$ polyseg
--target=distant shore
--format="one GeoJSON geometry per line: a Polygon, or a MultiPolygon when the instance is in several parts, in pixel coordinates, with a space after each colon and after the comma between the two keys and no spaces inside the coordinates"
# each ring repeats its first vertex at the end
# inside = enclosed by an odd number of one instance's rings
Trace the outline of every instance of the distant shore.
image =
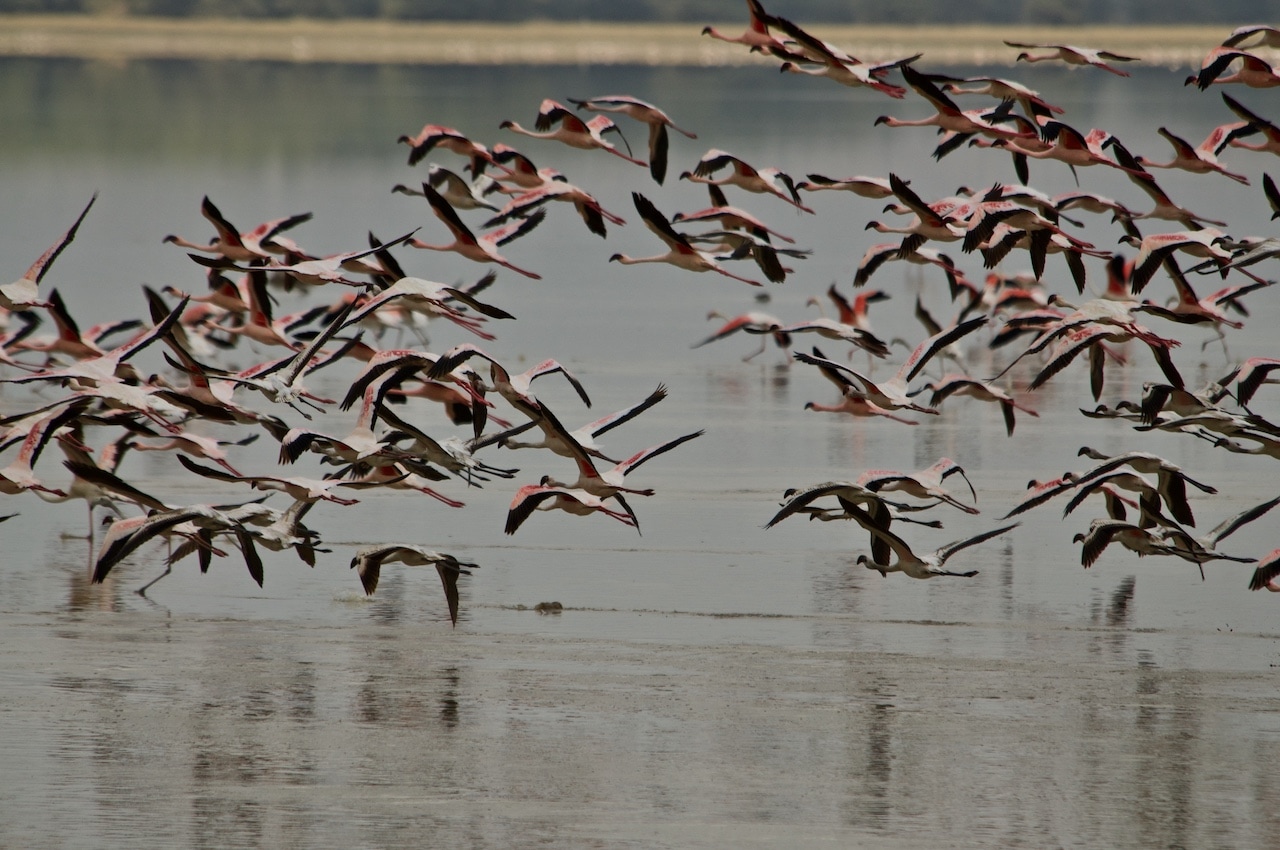
{"type": "MultiPolygon", "coordinates": [[[[746,48],[700,35],[701,24],[620,24],[535,22],[523,24],[443,23],[372,21],[173,19],[102,16],[0,15],[0,56],[84,58],[120,61],[134,59],[215,59],[308,62],[427,64],[634,64],[680,66],[736,65],[772,61],[747,52],[746,48]]],[[[926,27],[814,25],[814,31],[866,61],[881,61],[923,51],[932,65],[1012,64],[1017,52],[1003,44],[1003,40],[1081,44],[1140,57],[1144,62],[1166,66],[1198,65],[1205,53],[1229,32],[1202,25],[1155,27],[926,27]]],[[[744,28],[741,21],[709,22],[735,35],[744,28]]]]}

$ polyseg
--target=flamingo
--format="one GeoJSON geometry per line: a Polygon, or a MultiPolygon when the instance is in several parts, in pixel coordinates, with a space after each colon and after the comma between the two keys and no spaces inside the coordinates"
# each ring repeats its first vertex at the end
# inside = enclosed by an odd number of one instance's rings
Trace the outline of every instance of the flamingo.
{"type": "Polygon", "coordinates": [[[625,220],[605,209],[595,197],[579,187],[562,180],[553,180],[515,196],[484,225],[490,227],[500,224],[514,217],[523,217],[546,202],[554,200],[571,203],[589,230],[602,238],[607,236],[605,221],[620,226],[625,224],[625,220]]]}
{"type": "Polygon", "coordinates": [[[698,162],[694,170],[683,172],[679,178],[694,182],[720,186],[732,185],[752,193],[772,195],[805,212],[814,213],[812,209],[801,203],[793,178],[788,174],[774,167],[758,169],[739,158],[722,150],[713,148],[707,151],[698,162]],[[727,176],[718,178],[711,175],[727,167],[731,168],[727,176]]]}
{"type": "MultiPolygon", "coordinates": [[[[1221,95],[1224,102],[1243,122],[1243,127],[1228,134],[1226,142],[1231,146],[1259,152],[1269,152],[1280,155],[1280,127],[1250,110],[1223,91],[1221,95]],[[1262,134],[1264,141],[1258,145],[1240,140],[1252,134],[1262,134]]],[[[1221,153],[1221,147],[1214,152],[1221,153]]],[[[1266,180],[1264,175],[1264,188],[1266,185],[1266,180]]]]}
{"type": "Polygon", "coordinates": [[[903,260],[921,266],[933,265],[943,269],[948,281],[950,291],[954,294],[958,294],[963,276],[951,258],[944,253],[921,246],[903,254],[899,243],[878,243],[868,248],[859,262],[852,284],[855,288],[864,286],[881,266],[892,260],[903,260]]]}
{"type": "Polygon", "coordinates": [[[509,449],[536,448],[546,448],[558,455],[576,460],[581,451],[615,465],[619,462],[605,455],[595,438],[633,419],[665,398],[667,391],[665,384],[659,384],[655,391],[636,404],[599,418],[581,427],[567,433],[573,439],[567,442],[564,438],[563,428],[557,429],[543,416],[518,426],[473,442],[472,451],[494,443],[509,449]],[[543,438],[536,442],[522,442],[513,438],[537,426],[543,431],[543,438]]]}
{"type": "Polygon", "coordinates": [[[1032,54],[1024,51],[1018,55],[1015,61],[1024,61],[1030,63],[1059,60],[1075,66],[1093,66],[1117,75],[1126,77],[1130,76],[1129,72],[1111,66],[1106,62],[1124,62],[1139,61],[1137,57],[1126,56],[1110,51],[1060,44],[1025,43],[1004,40],[1007,46],[1025,50],[1050,50],[1049,54],[1032,54]]]}
{"type": "Polygon", "coordinates": [[[1250,180],[1244,175],[1228,171],[1217,159],[1216,152],[1225,145],[1228,134],[1240,125],[1225,124],[1214,128],[1200,145],[1194,147],[1162,126],[1156,131],[1171,144],[1174,150],[1174,158],[1166,162],[1160,163],[1146,157],[1139,156],[1134,159],[1145,168],[1174,168],[1198,174],[1218,173],[1247,186],[1250,180]]]}
{"type": "Polygon", "coordinates": [[[23,277],[11,283],[0,285],[0,309],[8,311],[25,311],[37,307],[48,307],[50,302],[39,300],[38,287],[56,259],[74,239],[80,225],[98,197],[95,192],[72,226],[28,268],[23,277]]]}
{"type": "Polygon", "coordinates": [[[120,320],[96,324],[85,331],[81,330],[71,315],[57,289],[50,290],[47,309],[57,329],[57,334],[50,337],[31,337],[27,334],[9,341],[6,347],[16,351],[40,351],[51,356],[56,353],[66,355],[75,359],[83,359],[101,356],[107,352],[100,345],[107,336],[127,330],[133,330],[143,323],[139,320],[120,320]]]}
{"type": "Polygon", "coordinates": [[[456,627],[459,606],[458,579],[459,575],[471,575],[471,570],[479,568],[478,564],[460,561],[453,555],[430,550],[420,545],[412,544],[379,544],[358,549],[349,566],[356,569],[363,588],[367,595],[372,595],[376,589],[383,564],[396,562],[411,566],[435,566],[442,583],[452,624],[456,627]]]}
{"type": "Polygon", "coordinates": [[[1269,25],[1244,25],[1234,29],[1222,43],[1222,46],[1246,48],[1250,49],[1263,46],[1275,48],[1280,47],[1280,28],[1269,25]],[[1244,44],[1251,39],[1258,39],[1251,44],[1244,44]]]}
{"type": "Polygon", "coordinates": [[[996,403],[1000,405],[1006,428],[1007,437],[1013,435],[1015,424],[1015,411],[1019,410],[1034,417],[1040,416],[1036,411],[1019,403],[1005,391],[991,383],[961,374],[951,373],[936,381],[930,383],[924,388],[933,391],[928,406],[937,407],[946,398],[952,395],[968,396],[977,400],[996,403]]]}
{"type": "Polygon", "coordinates": [[[649,126],[649,166],[651,175],[660,186],[664,182],[667,167],[669,142],[668,127],[691,139],[697,139],[696,134],[678,127],[661,109],[649,103],[627,95],[613,95],[582,100],[568,99],[579,109],[596,112],[622,113],[649,126]]]}
{"type": "Polygon", "coordinates": [[[249,231],[241,233],[205,195],[201,204],[201,215],[212,224],[216,232],[215,238],[209,243],[196,243],[183,237],[171,234],[164,237],[162,242],[202,252],[216,254],[232,262],[259,263],[270,258],[272,253],[283,253],[286,249],[296,247],[289,240],[279,239],[281,233],[308,221],[312,218],[312,212],[301,213],[261,223],[249,231]]]}
{"type": "Polygon", "coordinates": [[[1049,103],[1041,98],[1039,93],[1016,81],[998,77],[976,76],[958,78],[934,75],[930,77],[947,94],[958,95],[975,94],[993,97],[1001,101],[1010,100],[1017,101],[1028,114],[1042,113],[1049,114],[1062,114],[1064,109],[1049,103]]]}
{"type": "Polygon", "coordinates": [[[616,133],[625,140],[616,124],[605,115],[598,115],[586,122],[566,107],[552,99],[545,99],[541,103],[534,130],[528,130],[514,121],[508,120],[501,122],[500,128],[534,138],[555,140],[575,148],[587,150],[601,149],[633,164],[645,167],[646,163],[620,151],[610,142],[603,138],[604,133],[616,133]]]}
{"type": "Polygon", "coordinates": [[[1280,74],[1272,64],[1252,52],[1231,46],[1219,46],[1210,51],[1203,60],[1199,72],[1186,78],[1185,85],[1195,84],[1199,89],[1204,90],[1214,83],[1223,84],[1240,83],[1253,88],[1268,88],[1280,85],[1280,74]],[[1229,66],[1237,60],[1241,60],[1241,66],[1237,71],[1223,76],[1229,66]]]}
{"type": "MultiPolygon", "coordinates": [[[[513,375],[496,359],[475,345],[463,343],[441,354],[427,375],[434,380],[442,380],[464,362],[472,357],[478,357],[489,361],[493,388],[511,404],[524,411],[537,410],[538,402],[530,393],[532,381],[547,374],[559,373],[570,383],[586,406],[590,407],[591,403],[585,389],[579,380],[559,363],[552,359],[545,360],[522,373],[513,375]]],[[[533,419],[537,412],[530,414],[533,419]]]]}
{"type": "Polygon", "coordinates": [[[784,42],[769,33],[769,26],[776,23],[775,17],[766,12],[759,0],[747,0],[749,19],[747,27],[740,35],[734,36],[726,35],[712,26],[705,26],[700,33],[725,42],[747,45],[754,51],[784,49],[784,42]]]}
{"type": "Polygon", "coordinates": [[[887,357],[889,352],[888,346],[871,332],[862,328],[824,317],[819,317],[786,325],[772,327],[762,331],[754,330],[750,327],[743,327],[748,333],[770,333],[788,335],[803,333],[815,333],[827,339],[843,341],[868,352],[869,355],[881,358],[887,357]]]}
{"type": "Polygon", "coordinates": [[[951,556],[964,549],[978,544],[1016,528],[1020,523],[998,527],[971,537],[953,541],[930,553],[917,555],[902,538],[888,530],[887,523],[879,522],[856,505],[845,509],[877,539],[883,542],[897,557],[896,562],[879,561],[860,554],[855,563],[886,575],[890,572],[901,572],[911,578],[928,579],[940,576],[972,577],[978,574],[977,569],[958,573],[944,569],[944,565],[951,556]]]}
{"type": "Polygon", "coordinates": [[[1190,484],[1205,493],[1216,494],[1218,489],[1190,478],[1177,465],[1149,452],[1133,451],[1111,456],[1085,445],[1079,449],[1078,456],[1086,456],[1101,462],[1093,468],[1079,477],[1077,484],[1084,484],[1096,477],[1110,472],[1122,466],[1127,466],[1138,473],[1156,475],[1158,482],[1157,488],[1161,498],[1169,508],[1175,520],[1194,527],[1194,519],[1187,497],[1186,485],[1190,484]]]}
{"type": "MultiPolygon", "coordinates": [[[[924,521],[906,517],[906,512],[922,509],[886,499],[878,493],[851,481],[831,481],[809,487],[788,489],[779,510],[763,527],[768,529],[790,516],[801,513],[820,520],[851,518],[849,507],[863,507],[877,523],[898,520],[938,528],[942,525],[936,520],[924,521]],[[835,496],[840,506],[840,513],[812,507],[812,502],[828,496],[835,496]]],[[[876,560],[889,557],[889,549],[874,537],[872,541],[873,552],[882,549],[883,554],[874,556],[876,560]]]]}
{"type": "Polygon", "coordinates": [[[699,272],[714,271],[725,276],[753,286],[763,286],[760,282],[734,274],[721,267],[716,256],[696,248],[690,242],[687,237],[674,230],[668,220],[653,204],[649,199],[637,192],[633,192],[632,196],[635,207],[648,228],[668,246],[667,253],[646,257],[632,257],[622,253],[614,253],[608,261],[629,265],[644,263],[667,263],[688,271],[699,272]]]}
{"type": "Polygon", "coordinates": [[[302,284],[321,285],[327,283],[337,283],[349,286],[367,286],[364,282],[350,280],[341,274],[342,269],[376,276],[385,270],[356,261],[367,256],[379,253],[396,245],[409,242],[416,232],[416,228],[408,233],[384,243],[375,243],[370,248],[322,257],[313,257],[303,254],[295,254],[296,261],[291,263],[270,263],[245,267],[237,266],[229,259],[208,258],[193,254],[189,256],[200,265],[223,271],[234,270],[246,273],[285,273],[302,284]]]}
{"type": "Polygon", "coordinates": [[[1012,138],[1023,134],[1002,127],[991,120],[990,110],[977,110],[963,111],[926,75],[905,65],[902,69],[903,77],[913,89],[931,104],[935,111],[925,118],[909,120],[882,115],[875,119],[875,125],[885,125],[891,127],[936,126],[943,131],[965,137],[980,134],[1000,138],[1012,138]]]}
{"type": "Polygon", "coordinates": [[[970,514],[976,514],[980,512],[977,508],[962,503],[942,487],[942,482],[951,475],[959,475],[969,487],[972,497],[976,500],[976,492],[961,466],[949,458],[944,457],[926,469],[912,474],[886,470],[868,470],[855,479],[855,483],[873,492],[900,492],[918,499],[937,499],[970,514]]]}
{"type": "Polygon", "coordinates": [[[623,494],[650,496],[655,492],[652,488],[639,489],[626,485],[626,477],[642,464],[684,443],[703,435],[704,431],[700,430],[648,447],[617,463],[610,469],[601,471],[597,469],[590,453],[583,448],[545,405],[540,405],[542,420],[549,429],[572,454],[578,468],[578,480],[571,484],[544,477],[541,484],[546,487],[567,489],[573,491],[580,490],[600,499],[616,498],[639,532],[639,523],[633,511],[624,499],[623,494]]]}
{"type": "Polygon", "coordinates": [[[1131,291],[1136,295],[1143,290],[1158,268],[1178,250],[1193,257],[1207,259],[1216,264],[1225,277],[1225,267],[1233,261],[1232,253],[1221,246],[1226,234],[1215,228],[1202,228],[1197,230],[1190,230],[1167,233],[1153,234],[1140,238],[1126,233],[1119,241],[1139,248],[1134,260],[1134,268],[1130,281],[1131,291]]]}
{"type": "MultiPolygon", "coordinates": [[[[453,208],[461,210],[485,209],[496,212],[499,208],[483,196],[489,192],[497,191],[500,185],[495,179],[483,175],[471,183],[453,171],[433,163],[428,168],[428,183],[439,192],[453,208]]],[[[422,193],[402,184],[395,184],[391,192],[420,197],[422,193]]]]}
{"type": "Polygon", "coordinates": [[[532,279],[541,279],[541,275],[516,266],[497,253],[498,248],[527,233],[540,224],[545,216],[545,210],[540,210],[516,223],[499,228],[477,236],[470,230],[444,198],[427,184],[423,184],[423,192],[437,217],[447,226],[455,238],[452,243],[440,245],[429,244],[412,237],[407,242],[411,247],[430,250],[455,252],[472,261],[495,263],[532,279]]]}
{"type": "Polygon", "coordinates": [[[542,484],[526,485],[519,488],[510,506],[504,532],[512,535],[535,510],[561,510],[576,515],[588,515],[598,512],[631,526],[635,525],[631,516],[624,512],[612,510],[605,505],[603,500],[583,490],[549,485],[544,477],[542,484]]]}
{"type": "Polygon", "coordinates": [[[894,192],[887,178],[858,175],[834,178],[815,173],[806,175],[807,180],[796,182],[796,188],[800,191],[848,191],[859,196],[874,199],[882,199],[892,196],[894,192]]]}
{"type": "Polygon", "coordinates": [[[780,71],[827,77],[843,85],[851,87],[868,87],[894,98],[902,98],[905,94],[905,88],[884,82],[882,78],[889,70],[900,67],[905,69],[922,54],[881,63],[864,63],[824,41],[813,36],[787,19],[775,16],[771,23],[786,33],[792,39],[781,49],[775,48],[769,51],[788,60],[782,64],[780,71]]]}
{"type": "Polygon", "coordinates": [[[920,248],[927,240],[946,241],[957,241],[965,232],[962,222],[965,200],[958,198],[948,198],[927,205],[897,174],[889,174],[889,183],[904,210],[915,214],[911,222],[903,227],[888,226],[876,221],[869,222],[864,229],[873,229],[883,233],[899,233],[905,236],[899,247],[899,256],[903,258],[920,248]]]}
{"type": "Polygon", "coordinates": [[[908,382],[917,376],[931,358],[951,344],[988,322],[988,316],[983,315],[965,321],[931,336],[919,344],[893,377],[877,382],[848,367],[822,357],[796,352],[796,358],[802,362],[823,367],[828,367],[851,376],[860,386],[868,401],[889,410],[908,409],[921,413],[938,414],[936,409],[919,405],[911,401],[907,386],[908,382]]]}
{"type": "Polygon", "coordinates": [[[218,481],[247,484],[251,489],[270,492],[284,492],[291,500],[308,502],[325,501],[344,506],[357,504],[359,500],[336,495],[330,491],[340,487],[351,489],[367,489],[379,485],[340,480],[335,478],[317,479],[295,476],[285,477],[266,475],[239,475],[199,464],[180,454],[177,459],[189,471],[199,476],[218,481]]]}
{"type": "MultiPolygon", "coordinates": [[[[698,348],[727,337],[739,331],[748,332],[751,328],[763,335],[768,334],[772,335],[775,343],[779,348],[788,349],[791,344],[790,337],[772,328],[780,328],[782,323],[779,319],[769,314],[758,311],[752,311],[730,317],[716,311],[710,311],[706,319],[720,319],[725,322],[711,335],[692,345],[691,348],[698,348]]],[[[759,348],[743,357],[743,362],[748,362],[766,350],[769,340],[763,339],[759,348]]],[[[791,357],[788,351],[787,356],[789,362],[791,357]]]]}
{"type": "Polygon", "coordinates": [[[707,184],[713,206],[689,213],[677,212],[671,218],[671,223],[686,222],[717,221],[724,229],[744,231],[762,239],[776,238],[789,244],[794,244],[794,239],[782,234],[751,214],[737,207],[729,205],[722,189],[717,184],[707,184]]]}
{"type": "Polygon", "coordinates": [[[486,164],[494,164],[494,157],[485,146],[473,141],[454,128],[433,124],[426,124],[416,136],[401,135],[397,143],[409,144],[410,150],[408,165],[415,165],[427,156],[430,151],[436,148],[447,150],[467,158],[473,176],[479,176],[486,164]]]}

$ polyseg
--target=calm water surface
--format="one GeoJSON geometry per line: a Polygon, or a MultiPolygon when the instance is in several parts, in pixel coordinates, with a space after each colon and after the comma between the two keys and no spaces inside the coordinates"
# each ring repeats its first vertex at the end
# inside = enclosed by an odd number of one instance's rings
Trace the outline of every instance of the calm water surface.
{"type": "MultiPolygon", "coordinates": [[[[918,470],[947,455],[966,467],[983,514],[937,513],[947,527],[903,535],[924,550],[993,527],[1030,480],[1084,467],[1077,448],[1155,450],[1221,491],[1193,502],[1201,529],[1275,494],[1274,461],[1225,454],[1189,436],[1144,434],[1075,413],[1093,404],[1079,365],[1027,399],[1041,413],[1007,439],[997,410],[958,398],[915,428],[805,412],[805,401],[832,401],[833,389],[811,368],[787,368],[776,350],[743,364],[755,337],[689,349],[713,329],[706,312],[756,309],[752,291],[727,279],[606,263],[610,253],[657,254],[661,245],[639,222],[628,195],[641,190],[667,213],[705,207],[705,192],[674,177],[713,146],[796,173],[904,175],[926,199],[1014,177],[1005,154],[965,149],[934,163],[932,130],[873,127],[877,114],[924,117],[928,107],[761,69],[538,68],[432,69],[0,61],[3,274],[14,280],[98,190],[99,202],[50,276],[81,323],[143,315],[140,284],[203,287],[200,271],[162,235],[206,236],[198,204],[205,193],[242,227],[304,209],[316,214],[295,236],[315,253],[342,252],[419,227],[428,242],[445,232],[421,200],[390,194],[391,185],[423,179],[394,140],[433,121],[492,144],[503,140],[567,175],[629,221],[600,241],[564,208],[504,253],[545,280],[502,274],[488,297],[516,315],[485,348],[507,363],[559,359],[588,385],[592,411],[554,380],[537,391],[571,427],[634,402],[663,382],[671,397],[604,441],[619,455],[703,427],[708,434],[643,469],[642,535],[613,522],[539,514],[510,538],[500,532],[515,483],[445,487],[468,506],[455,511],[429,499],[368,492],[355,507],[319,506],[308,519],[333,551],[310,570],[292,557],[269,557],[261,590],[231,558],[202,575],[187,561],[143,599],[132,590],[161,571],[161,548],[147,547],[97,587],[87,583],[84,508],[11,498],[0,581],[0,738],[7,754],[0,784],[0,845],[30,847],[735,846],[1272,847],[1280,838],[1270,791],[1280,781],[1277,600],[1247,591],[1248,564],[1192,565],[1110,551],[1087,572],[1070,537],[1088,526],[1091,504],[1065,519],[1052,503],[1026,515],[1021,527],[957,557],[974,580],[917,582],[856,567],[866,536],[843,523],[786,522],[763,531],[785,488],[856,476],[867,468],[918,470]],[[620,92],[657,102],[700,139],[674,138],[666,187],[634,165],[500,132],[503,118],[531,125],[540,101],[620,92]],[[376,596],[366,600],[346,563],[361,544],[395,540],[424,543],[483,565],[463,587],[463,617],[450,629],[434,571],[386,568],[376,596]],[[560,600],[566,612],[542,617],[529,607],[560,600]]],[[[1082,129],[1107,127],[1134,151],[1165,159],[1161,124],[1194,141],[1232,117],[1215,93],[1182,88],[1182,71],[1142,69],[1130,79],[1036,67],[1017,71],[1082,129]]],[[[731,190],[730,198],[814,250],[764,308],[788,321],[816,314],[804,301],[837,280],[845,292],[883,204],[833,192],[810,197],[817,216],[731,190]]],[[[1271,158],[1232,150],[1223,158],[1254,181],[1249,189],[1215,177],[1160,172],[1162,186],[1196,212],[1228,220],[1233,236],[1271,233],[1260,182],[1271,158]]],[[[1174,357],[1190,385],[1221,376],[1238,357],[1275,353],[1276,299],[1259,294],[1227,357],[1207,332],[1150,324],[1185,341],[1174,357]]],[[[951,314],[939,276],[888,266],[873,282],[894,295],[872,315],[880,335],[922,338],[911,309],[918,293],[940,318],[951,314]]],[[[124,475],[173,504],[245,494],[184,476],[170,454],[134,454],[124,475]]],[[[1131,350],[1128,365],[1109,367],[1103,402],[1135,397],[1157,373],[1146,351],[1131,350]]],[[[468,283],[484,271],[454,256],[398,251],[411,275],[468,283]]],[[[490,459],[522,470],[517,483],[568,473],[562,460],[514,451],[490,459]]],[[[1274,520],[1242,528],[1223,549],[1254,558],[1275,547],[1274,520]]],[[[1145,209],[1146,201],[1126,179],[1085,169],[1080,185],[1145,209]]],[[[1055,163],[1032,163],[1032,184],[1051,194],[1074,187],[1070,172],[1055,163]]],[[[262,440],[234,455],[241,470],[273,470],[275,449],[262,440]]],[[[9,386],[0,395],[6,413],[58,396],[9,386]]],[[[990,375],[1012,355],[973,347],[969,370],[990,375]]],[[[317,375],[318,391],[342,394],[355,367],[317,375]]],[[[1280,114],[1274,94],[1233,92],[1264,115],[1280,114]]],[[[432,434],[452,432],[436,410],[409,408],[432,434]]],[[[432,328],[435,350],[468,340],[456,327],[432,328]]],[[[1119,232],[1091,221],[1084,237],[1111,248],[1119,232]]],[[[1050,257],[1048,280],[1059,293],[1072,290],[1062,263],[1050,257]]],[[[334,413],[316,423],[342,434],[352,417],[334,413]]],[[[242,347],[227,362],[248,365],[260,356],[242,347]]],[[[43,458],[38,471],[57,483],[62,469],[43,458]]],[[[1147,293],[1163,299],[1170,283],[1158,277],[1147,293]]],[[[975,255],[960,263],[975,278],[983,272],[975,255]]]]}

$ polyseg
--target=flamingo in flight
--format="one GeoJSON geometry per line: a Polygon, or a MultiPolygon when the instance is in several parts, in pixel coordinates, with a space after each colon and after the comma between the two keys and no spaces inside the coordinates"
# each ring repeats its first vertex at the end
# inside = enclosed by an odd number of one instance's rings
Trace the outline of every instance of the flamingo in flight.
{"type": "Polygon", "coordinates": [[[688,271],[699,272],[714,271],[725,276],[753,286],[763,286],[760,282],[730,272],[723,268],[715,255],[695,248],[686,236],[674,230],[668,220],[653,204],[649,199],[637,192],[632,192],[633,202],[645,225],[669,247],[667,253],[646,257],[632,257],[622,253],[614,253],[608,260],[626,265],[646,263],[667,263],[688,271]]]}
{"type": "Polygon", "coordinates": [[[1217,159],[1216,152],[1225,146],[1228,133],[1240,125],[1225,124],[1214,128],[1200,145],[1194,146],[1162,126],[1156,131],[1170,143],[1174,151],[1173,159],[1162,163],[1143,156],[1134,157],[1136,161],[1145,168],[1178,169],[1198,174],[1218,173],[1247,186],[1250,180],[1244,175],[1228,171],[1217,159]]]}
{"type": "Polygon", "coordinates": [[[435,566],[442,583],[452,624],[456,626],[459,608],[458,577],[462,575],[471,575],[471,570],[479,568],[478,564],[461,561],[453,555],[430,550],[418,544],[379,544],[359,549],[351,561],[350,567],[356,569],[363,588],[367,595],[372,595],[378,585],[382,565],[386,563],[400,563],[410,566],[435,566]]]}
{"type": "Polygon", "coordinates": [[[433,124],[426,124],[416,136],[403,135],[399,137],[398,143],[408,144],[411,150],[408,160],[408,165],[415,165],[423,159],[435,148],[447,150],[467,158],[472,176],[479,176],[487,164],[495,164],[493,154],[483,145],[473,141],[454,128],[433,124]]]}
{"type": "Polygon", "coordinates": [[[234,262],[259,263],[270,258],[272,253],[282,253],[297,248],[289,239],[277,238],[285,231],[311,220],[311,212],[297,214],[261,223],[249,231],[242,233],[225,217],[206,195],[201,202],[201,213],[214,227],[217,236],[210,242],[203,245],[174,234],[166,235],[161,241],[197,251],[215,254],[234,262]]]}
{"type": "Polygon", "coordinates": [[[624,153],[604,138],[604,133],[615,133],[625,142],[625,138],[615,123],[605,115],[598,115],[584,123],[573,111],[554,100],[545,98],[540,107],[534,130],[528,130],[513,120],[502,121],[500,128],[531,137],[558,141],[575,148],[587,150],[600,149],[639,166],[646,166],[645,162],[624,153]]]}
{"type": "Polygon", "coordinates": [[[764,51],[785,50],[785,43],[769,32],[770,25],[776,24],[776,18],[768,13],[758,0],[746,0],[749,18],[747,28],[737,36],[726,35],[712,26],[705,26],[700,33],[725,42],[747,45],[753,51],[764,51]]]}
{"type": "Polygon", "coordinates": [[[669,137],[667,127],[673,129],[691,139],[697,139],[696,134],[681,128],[673,123],[666,113],[654,105],[627,95],[613,95],[582,100],[568,99],[579,109],[596,112],[622,113],[649,126],[649,167],[651,175],[660,186],[664,182],[668,161],[669,137]]]}
{"type": "Polygon", "coordinates": [[[1194,84],[1203,91],[1215,83],[1219,84],[1240,83],[1252,88],[1270,88],[1280,85],[1280,74],[1272,64],[1256,54],[1249,51],[1229,46],[1218,46],[1207,54],[1198,73],[1187,77],[1184,85],[1194,84]],[[1231,64],[1237,60],[1241,60],[1241,65],[1237,71],[1224,75],[1231,64]]]}
{"type": "Polygon", "coordinates": [[[50,269],[57,258],[74,239],[80,225],[98,197],[96,191],[86,206],[69,229],[30,266],[22,278],[11,283],[0,285],[0,308],[10,311],[23,311],[38,307],[48,307],[50,303],[39,299],[38,286],[50,269]]]}
{"type": "Polygon", "coordinates": [[[1129,72],[1110,66],[1107,62],[1124,62],[1139,61],[1137,57],[1126,56],[1109,51],[1061,44],[1028,43],[1016,42],[1005,40],[1005,45],[1026,51],[1031,50],[1049,50],[1048,54],[1034,54],[1027,52],[1020,53],[1014,61],[1024,61],[1030,63],[1045,61],[1062,61],[1072,65],[1097,67],[1114,74],[1125,77],[1130,76],[1129,72]]]}
{"type": "Polygon", "coordinates": [[[682,173],[679,178],[694,182],[720,186],[732,185],[752,193],[773,195],[806,212],[813,213],[812,209],[801,203],[793,178],[788,174],[774,167],[757,169],[736,156],[719,149],[711,149],[704,154],[693,170],[682,173]],[[731,168],[727,176],[718,178],[711,176],[726,167],[731,168]]]}
{"type": "Polygon", "coordinates": [[[932,336],[920,343],[892,378],[877,382],[849,367],[818,355],[812,356],[799,351],[795,353],[796,359],[809,364],[829,368],[848,375],[861,387],[861,392],[868,401],[888,410],[907,409],[922,413],[937,414],[937,409],[920,405],[912,401],[908,389],[908,382],[916,377],[929,361],[948,346],[985,324],[989,320],[985,314],[965,321],[932,336]]]}
{"type": "Polygon", "coordinates": [[[455,252],[472,261],[495,263],[532,279],[541,279],[541,275],[514,265],[499,254],[496,249],[527,233],[540,224],[545,216],[545,210],[539,210],[529,217],[477,236],[466,225],[445,199],[428,184],[423,184],[423,192],[437,217],[449,228],[454,238],[453,243],[438,245],[428,244],[416,238],[408,239],[407,244],[415,248],[438,251],[455,252]]]}
{"type": "Polygon", "coordinates": [[[940,576],[972,577],[978,574],[977,569],[961,572],[946,570],[943,566],[955,553],[1005,533],[1017,527],[1020,523],[1001,526],[982,533],[946,544],[933,552],[920,555],[916,554],[904,540],[889,530],[886,522],[879,522],[859,507],[850,505],[846,509],[855,520],[871,533],[873,538],[884,542],[897,558],[892,564],[859,554],[856,563],[885,575],[890,572],[901,572],[911,578],[928,579],[940,576]]]}

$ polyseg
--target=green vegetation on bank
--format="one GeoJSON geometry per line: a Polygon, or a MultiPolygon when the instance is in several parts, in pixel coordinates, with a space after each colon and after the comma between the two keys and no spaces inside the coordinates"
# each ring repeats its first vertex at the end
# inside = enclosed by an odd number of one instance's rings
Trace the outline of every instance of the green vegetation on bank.
{"type": "MultiPolygon", "coordinates": [[[[746,16],[742,0],[470,0],[461,3],[456,0],[0,0],[0,14],[75,13],[174,17],[321,18],[512,22],[536,20],[627,22],[720,22],[746,16]]],[[[978,24],[1040,24],[1049,25],[1205,23],[1236,24],[1280,21],[1280,0],[1218,0],[1212,4],[1197,0],[971,0],[963,3],[947,0],[779,0],[765,5],[770,11],[803,23],[978,24]]]]}

